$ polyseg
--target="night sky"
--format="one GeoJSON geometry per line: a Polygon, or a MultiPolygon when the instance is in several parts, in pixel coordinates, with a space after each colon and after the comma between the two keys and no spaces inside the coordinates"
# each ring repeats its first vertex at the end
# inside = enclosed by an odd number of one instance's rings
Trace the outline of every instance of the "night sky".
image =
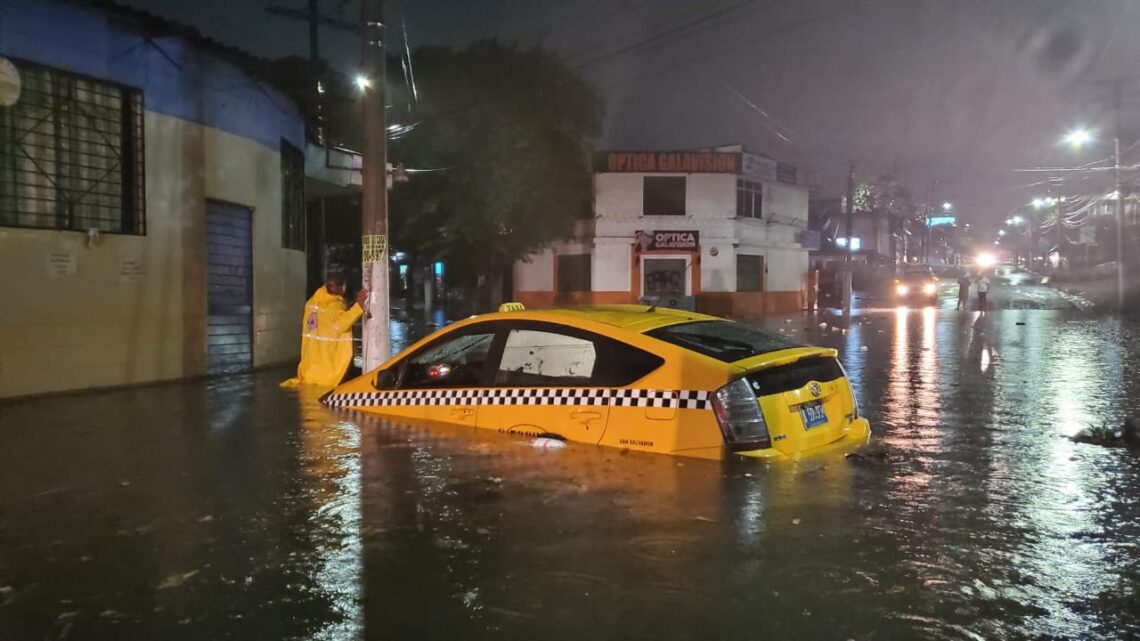
{"type": "MultiPolygon", "coordinates": [[[[407,25],[410,44],[457,44],[488,37],[525,44],[543,43],[603,89],[607,111],[604,148],[683,148],[740,142],[779,159],[796,162],[821,195],[841,195],[847,160],[856,159],[859,179],[892,170],[913,189],[916,201],[924,202],[935,179],[935,201],[953,201],[962,217],[992,229],[1015,207],[1044,190],[1030,185],[1048,175],[1015,170],[1090,162],[1110,154],[1112,115],[1108,89],[1095,81],[1126,73],[1140,73],[1140,11],[1131,0],[789,0],[778,1],[590,0],[404,0],[387,4],[391,28],[407,25]],[[1076,153],[1058,144],[1061,133],[1078,124],[1100,129],[1099,145],[1076,153]]],[[[265,57],[307,54],[307,25],[264,12],[270,2],[301,8],[305,0],[129,0],[128,4],[198,27],[205,35],[265,57]]],[[[322,28],[322,55],[347,72],[354,71],[360,54],[356,35],[322,28]]],[[[359,17],[357,1],[322,0],[322,12],[350,21],[359,17]]],[[[1140,98],[1125,100],[1124,147],[1134,142],[1140,98]]],[[[1140,95],[1140,79],[1131,93],[1140,95]]]]}

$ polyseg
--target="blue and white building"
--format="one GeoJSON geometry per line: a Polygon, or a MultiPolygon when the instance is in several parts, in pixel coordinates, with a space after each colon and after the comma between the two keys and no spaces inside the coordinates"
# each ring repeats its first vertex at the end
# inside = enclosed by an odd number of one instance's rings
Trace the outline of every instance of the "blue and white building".
{"type": "Polygon", "coordinates": [[[263,366],[297,359],[300,311],[305,298],[304,123],[296,104],[258,77],[254,58],[206,39],[192,29],[107,2],[68,0],[0,0],[0,313],[0,397],[147,382],[263,366]]]}

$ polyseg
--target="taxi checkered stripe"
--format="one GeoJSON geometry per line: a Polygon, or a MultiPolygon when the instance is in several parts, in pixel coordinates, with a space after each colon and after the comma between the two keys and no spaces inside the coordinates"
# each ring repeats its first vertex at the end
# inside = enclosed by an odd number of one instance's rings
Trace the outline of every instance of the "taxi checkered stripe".
{"type": "Polygon", "coordinates": [[[476,405],[535,405],[602,406],[689,409],[708,409],[710,392],[693,390],[612,389],[568,388],[503,388],[490,389],[409,390],[403,391],[333,394],[324,399],[326,404],[333,407],[362,407],[476,405]]]}

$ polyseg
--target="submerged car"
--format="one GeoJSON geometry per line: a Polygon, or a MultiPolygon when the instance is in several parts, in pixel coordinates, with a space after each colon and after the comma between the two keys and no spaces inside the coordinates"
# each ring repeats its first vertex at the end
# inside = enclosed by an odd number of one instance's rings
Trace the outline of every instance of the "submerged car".
{"type": "Polygon", "coordinates": [[[932,269],[929,265],[909,265],[903,267],[894,280],[892,294],[897,303],[901,305],[915,304],[934,305],[938,304],[939,282],[932,269]]]}
{"type": "Polygon", "coordinates": [[[405,418],[421,419],[527,435],[684,456],[720,459],[734,454],[752,457],[794,457],[812,450],[862,444],[869,437],[869,422],[862,418],[851,387],[833,349],[800,346],[763,331],[712,316],[672,309],[629,305],[527,311],[515,304],[506,311],[474,317],[448,326],[414,344],[378,368],[333,390],[323,398],[329,406],[405,418]]]}

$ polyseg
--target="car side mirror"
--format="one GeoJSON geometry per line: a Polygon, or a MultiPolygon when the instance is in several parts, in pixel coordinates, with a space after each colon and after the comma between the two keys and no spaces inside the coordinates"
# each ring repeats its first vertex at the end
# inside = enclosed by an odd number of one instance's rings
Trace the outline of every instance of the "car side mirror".
{"type": "Polygon", "coordinates": [[[373,385],[377,390],[388,389],[394,389],[397,382],[396,374],[391,370],[384,370],[379,372],[378,372],[373,385]]]}

